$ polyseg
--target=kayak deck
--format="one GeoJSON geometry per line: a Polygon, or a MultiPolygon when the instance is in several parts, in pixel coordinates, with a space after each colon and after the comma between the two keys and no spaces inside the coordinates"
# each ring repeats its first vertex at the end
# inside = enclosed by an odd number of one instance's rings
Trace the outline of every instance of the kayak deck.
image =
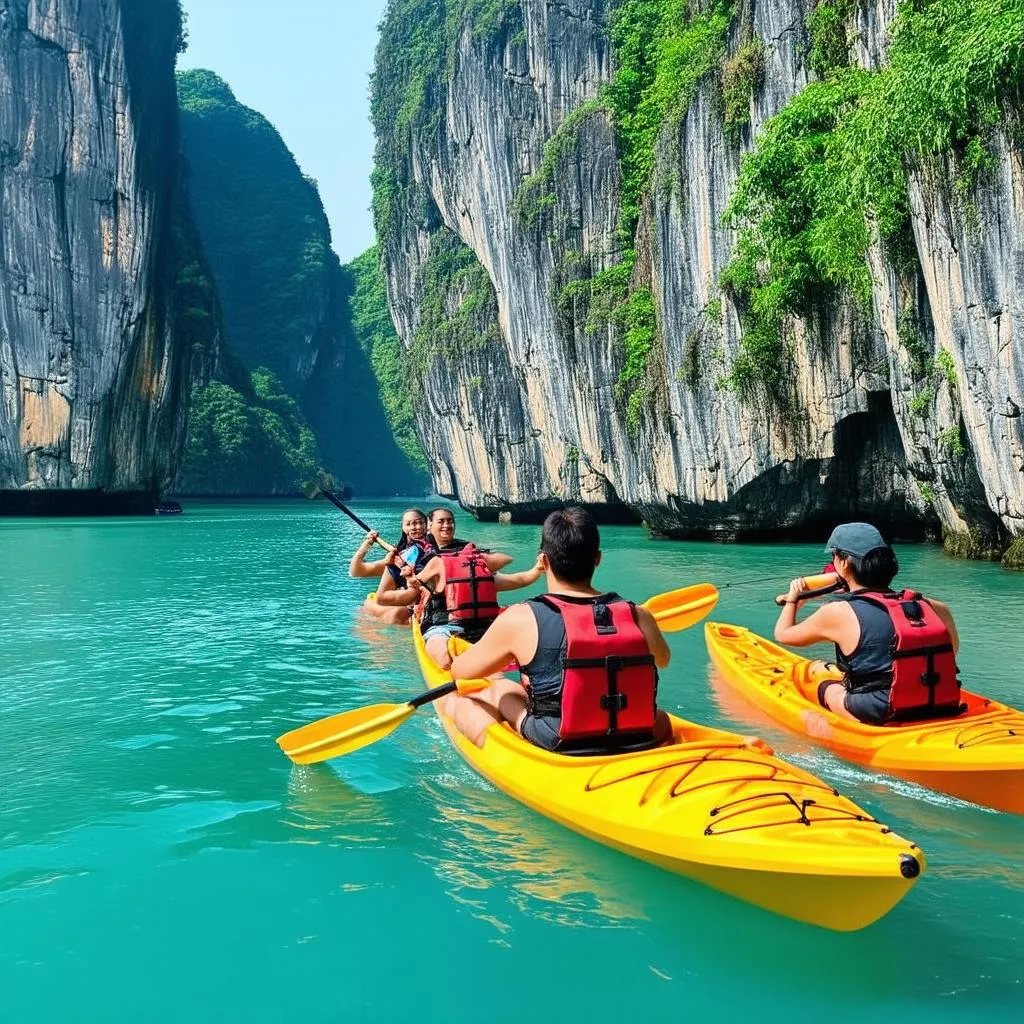
{"type": "MultiPolygon", "coordinates": [[[[501,790],[544,815],[595,840],[785,916],[835,930],[862,929],[889,911],[910,889],[926,864],[922,852],[817,778],[774,757],[764,746],[750,745],[740,736],[673,718],[673,742],[650,751],[583,757],[553,754],[527,743],[506,724],[490,726],[480,748],[468,741],[434,705],[450,740],[469,765],[501,790]]],[[[421,671],[430,688],[451,679],[427,656],[418,626],[414,626],[414,640],[421,671]]]]}
{"type": "Polygon", "coordinates": [[[879,726],[850,721],[818,705],[816,691],[820,677],[811,675],[812,662],[739,626],[707,622],[704,634],[711,659],[722,680],[770,717],[791,730],[807,736],[842,757],[956,797],[1010,813],[1024,814],[1024,712],[967,691],[961,691],[966,710],[957,717],[879,726]]]}

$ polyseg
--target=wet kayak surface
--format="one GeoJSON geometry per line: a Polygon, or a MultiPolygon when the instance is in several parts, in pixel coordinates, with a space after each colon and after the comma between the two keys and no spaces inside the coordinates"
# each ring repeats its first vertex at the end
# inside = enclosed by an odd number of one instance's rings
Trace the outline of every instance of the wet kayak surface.
{"type": "MultiPolygon", "coordinates": [[[[55,1020],[518,1020],[534,1005],[552,1005],[544,975],[571,1019],[610,1020],[643,1012],[699,1018],[745,1012],[767,1021],[816,1016],[855,1021],[882,1013],[912,1020],[1016,1019],[1024,993],[1024,819],[989,811],[851,765],[770,723],[711,677],[701,626],[671,636],[673,662],[659,684],[662,704],[697,722],[765,736],[779,755],[823,778],[926,851],[929,871],[891,914],[861,933],[837,934],[788,921],[597,845],[522,807],[475,776],[449,744],[435,715],[422,711],[377,745],[323,766],[292,767],[273,738],[305,722],[364,704],[404,700],[423,689],[408,631],[376,625],[358,610],[372,584],[345,573],[360,532],[326,502],[203,503],[184,501],[185,515],[137,520],[0,520],[0,985],[3,1022],[55,1020]]],[[[714,581],[722,597],[712,616],[770,636],[776,614],[770,600],[792,576],[818,571],[825,560],[818,545],[731,546],[650,541],[641,528],[605,528],[600,585],[638,599],[691,583],[714,581]]],[[[901,582],[948,600],[961,627],[963,681],[973,690],[1024,708],[1024,577],[988,564],[952,561],[932,546],[897,546],[901,582]]],[[[458,534],[517,555],[513,570],[532,564],[540,528],[476,523],[461,513],[458,534]]],[[[397,534],[402,502],[363,502],[354,507],[387,536],[397,534]]]]}

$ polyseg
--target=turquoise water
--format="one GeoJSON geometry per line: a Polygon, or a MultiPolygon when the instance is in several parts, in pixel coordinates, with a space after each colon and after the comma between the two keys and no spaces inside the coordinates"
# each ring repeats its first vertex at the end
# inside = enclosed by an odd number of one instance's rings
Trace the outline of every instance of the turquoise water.
{"type": "MultiPolygon", "coordinates": [[[[549,1008],[563,1019],[601,1021],[652,1012],[664,1019],[866,1019],[880,1014],[914,1020],[1016,1019],[1024,1002],[1024,822],[864,772],[769,726],[758,727],[780,754],[823,776],[926,850],[930,870],[909,896],[878,924],[853,936],[830,933],[781,919],[586,841],[516,804],[473,775],[449,746],[433,714],[422,711],[384,742],[327,765],[292,768],[273,738],[299,724],[361,704],[403,700],[422,690],[406,632],[363,622],[357,608],[369,586],[345,575],[359,532],[326,503],[188,504],[185,516],[144,520],[0,520],[0,1021],[513,1020],[549,1008]]],[[[770,632],[775,615],[769,600],[792,576],[821,569],[821,550],[807,546],[724,546],[649,541],[639,528],[606,528],[601,583],[637,597],[706,579],[722,587],[715,618],[770,632]],[[741,582],[775,572],[779,584],[741,582]]],[[[933,547],[903,547],[901,578],[951,601],[965,641],[960,663],[971,687],[1024,706],[1024,578],[991,565],[948,561],[933,547]]],[[[671,636],[674,659],[660,686],[665,705],[699,721],[750,730],[746,711],[712,686],[700,628],[671,636]]],[[[537,527],[478,525],[462,515],[459,533],[515,553],[522,569],[536,552],[537,527]]],[[[401,504],[360,504],[364,518],[394,533],[401,504]]]]}

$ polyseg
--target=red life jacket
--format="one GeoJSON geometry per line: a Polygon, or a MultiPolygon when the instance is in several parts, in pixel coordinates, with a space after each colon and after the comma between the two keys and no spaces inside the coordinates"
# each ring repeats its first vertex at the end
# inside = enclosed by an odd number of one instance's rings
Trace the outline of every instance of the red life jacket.
{"type": "MultiPolygon", "coordinates": [[[[855,594],[854,599],[867,601],[882,607],[888,612],[895,632],[892,655],[892,680],[889,698],[889,718],[894,721],[905,721],[958,714],[961,709],[960,684],[951,635],[944,622],[920,593],[905,589],[901,593],[855,594]]],[[[852,688],[857,689],[857,681],[854,677],[852,688]]]]}
{"type": "Polygon", "coordinates": [[[445,599],[449,622],[461,625],[470,633],[484,629],[500,613],[494,575],[489,569],[483,556],[470,542],[461,551],[454,553],[439,553],[444,565],[445,585],[445,599]]]}
{"type": "Polygon", "coordinates": [[[647,641],[634,618],[633,604],[621,598],[605,603],[579,603],[562,600],[552,594],[540,599],[560,613],[565,627],[566,640],[560,696],[561,720],[559,734],[561,740],[593,739],[627,733],[651,733],[655,726],[657,674],[647,641]]]}

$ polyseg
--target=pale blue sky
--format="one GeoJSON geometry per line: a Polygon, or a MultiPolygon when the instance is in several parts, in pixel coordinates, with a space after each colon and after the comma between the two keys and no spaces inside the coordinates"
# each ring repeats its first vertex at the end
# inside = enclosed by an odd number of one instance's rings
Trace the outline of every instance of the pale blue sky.
{"type": "Polygon", "coordinates": [[[218,73],[230,86],[240,102],[261,112],[275,125],[304,172],[317,180],[331,227],[335,251],[346,262],[373,244],[369,177],[372,167],[373,138],[369,120],[368,89],[378,26],[387,0],[272,0],[182,0],[188,16],[189,46],[179,60],[179,68],[203,67],[218,73]]]}

